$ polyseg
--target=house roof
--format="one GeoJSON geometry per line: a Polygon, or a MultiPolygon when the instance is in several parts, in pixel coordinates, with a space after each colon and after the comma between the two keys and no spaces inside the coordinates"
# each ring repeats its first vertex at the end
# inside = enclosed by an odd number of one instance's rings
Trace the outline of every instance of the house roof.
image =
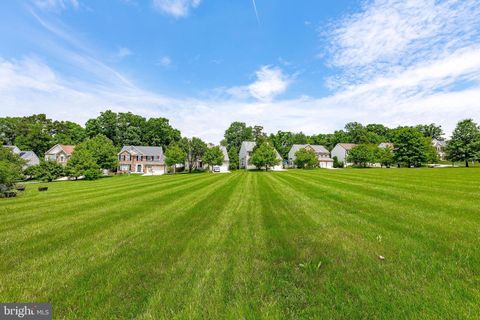
{"type": "Polygon", "coordinates": [[[52,150],[56,147],[59,146],[67,155],[71,155],[73,153],[75,146],[73,145],[69,145],[57,144],[48,150],[45,154],[52,154],[51,151],[52,150]]]}
{"type": "Polygon", "coordinates": [[[434,145],[438,145],[444,147],[446,147],[446,142],[444,141],[438,140],[436,139],[432,139],[432,144],[434,145]]]}
{"type": "Polygon", "coordinates": [[[225,162],[229,161],[229,158],[227,148],[224,146],[220,146],[221,151],[222,150],[224,157],[224,161],[227,161],[225,162]]]}
{"type": "Polygon", "coordinates": [[[252,141],[243,141],[241,147],[242,149],[244,146],[247,152],[253,151],[254,148],[256,144],[256,142],[252,141]]]}
{"type": "Polygon", "coordinates": [[[346,150],[350,150],[357,146],[357,144],[349,143],[340,143],[337,145],[339,145],[346,150]]]}
{"type": "Polygon", "coordinates": [[[16,154],[20,152],[21,152],[19,148],[17,146],[13,145],[3,145],[3,147],[11,150],[11,152],[16,154]]]}
{"type": "Polygon", "coordinates": [[[73,153],[75,146],[73,145],[66,145],[60,144],[60,146],[67,155],[69,155],[73,153]]]}
{"type": "Polygon", "coordinates": [[[326,153],[328,154],[329,152],[325,147],[321,145],[305,144],[294,144],[291,150],[293,150],[295,152],[300,149],[307,148],[305,147],[310,147],[317,153],[326,153]]]}
{"type": "Polygon", "coordinates": [[[163,151],[162,147],[152,146],[123,146],[123,147],[120,152],[121,153],[125,151],[132,152],[135,154],[146,156],[157,156],[159,155],[163,157],[163,151]]]}

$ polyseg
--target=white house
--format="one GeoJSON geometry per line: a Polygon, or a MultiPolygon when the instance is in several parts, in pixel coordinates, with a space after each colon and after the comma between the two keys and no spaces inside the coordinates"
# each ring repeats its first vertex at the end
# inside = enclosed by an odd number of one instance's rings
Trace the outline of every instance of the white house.
{"type": "Polygon", "coordinates": [[[33,166],[38,165],[40,164],[40,160],[36,154],[32,151],[21,151],[18,147],[14,146],[2,146],[9,149],[13,152],[12,153],[16,154],[21,158],[26,161],[26,166],[25,164],[24,168],[33,166]]]}
{"type": "MultiPolygon", "coordinates": [[[[239,165],[240,169],[257,169],[256,166],[251,163],[251,159],[256,143],[252,141],[244,141],[241,146],[239,154],[239,165]]],[[[274,166],[270,169],[274,171],[278,171],[283,170],[283,164],[282,166],[283,159],[276,149],[275,151],[278,159],[280,161],[278,165],[274,166]]]]}
{"type": "Polygon", "coordinates": [[[432,145],[433,145],[437,153],[439,160],[443,160],[442,161],[446,160],[446,154],[445,150],[446,146],[446,142],[441,140],[433,139],[432,141],[432,145]]]}
{"type": "Polygon", "coordinates": [[[283,167],[283,159],[282,157],[276,149],[275,151],[277,156],[276,157],[277,160],[279,160],[279,164],[276,165],[271,168],[272,171],[280,171],[284,170],[283,167]]]}
{"type": "Polygon", "coordinates": [[[294,163],[296,158],[295,154],[298,150],[303,149],[310,150],[314,151],[317,156],[319,164],[319,167],[324,168],[333,168],[333,161],[331,157],[330,158],[330,153],[325,147],[321,145],[301,144],[294,144],[290,150],[288,154],[288,164],[291,169],[295,167],[294,163]]]}
{"type": "Polygon", "coordinates": [[[251,163],[251,159],[254,147],[255,147],[256,143],[252,141],[245,141],[243,142],[242,142],[239,154],[239,165],[240,169],[256,169],[256,167],[251,163]]]}
{"type": "Polygon", "coordinates": [[[338,161],[343,162],[345,166],[351,165],[351,163],[348,163],[346,160],[348,156],[349,151],[355,147],[357,146],[357,144],[345,143],[339,143],[332,149],[331,154],[332,158],[337,156],[338,161]]]}
{"type": "Polygon", "coordinates": [[[220,148],[222,151],[224,156],[224,160],[222,165],[218,166],[214,166],[217,167],[218,167],[221,173],[229,172],[229,158],[227,148],[224,146],[220,146],[220,148]]]}

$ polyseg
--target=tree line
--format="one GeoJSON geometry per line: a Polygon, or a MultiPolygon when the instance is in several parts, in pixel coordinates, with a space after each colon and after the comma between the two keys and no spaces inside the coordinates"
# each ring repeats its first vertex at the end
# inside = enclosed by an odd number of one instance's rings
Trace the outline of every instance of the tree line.
{"type": "MultiPolygon", "coordinates": [[[[4,150],[0,154],[0,184],[20,178],[24,174],[49,181],[63,175],[74,177],[84,176],[93,179],[100,175],[101,169],[116,170],[118,163],[116,155],[123,145],[138,145],[161,146],[165,151],[166,165],[185,164],[185,168],[191,172],[199,169],[200,160],[210,166],[221,165],[223,161],[223,153],[219,147],[209,147],[206,142],[197,137],[182,137],[180,130],[173,128],[166,118],[147,118],[131,113],[118,113],[108,110],[96,117],[88,120],[84,127],[74,122],[53,120],[42,114],[23,117],[0,117],[0,139],[3,145],[16,145],[22,150],[32,150],[40,157],[55,144],[74,144],[76,148],[67,166],[63,167],[43,161],[38,167],[28,169],[24,172],[18,169],[24,167],[20,159],[4,150]]],[[[256,141],[252,160],[257,167],[267,169],[279,163],[275,150],[279,152],[282,159],[286,159],[293,144],[320,144],[331,150],[338,143],[354,143],[359,145],[350,155],[350,160],[360,166],[375,162],[390,165],[418,166],[434,160],[436,155],[431,145],[431,139],[444,140],[442,127],[435,124],[389,128],[381,124],[371,124],[363,125],[357,122],[346,123],[344,129],[328,134],[307,135],[302,132],[279,131],[268,135],[260,125],[248,126],[245,122],[233,122],[225,131],[221,144],[227,148],[231,170],[239,168],[239,151],[243,141],[256,141]],[[394,144],[394,151],[389,153],[374,147],[383,142],[390,142],[394,144]]],[[[459,122],[447,144],[446,150],[449,161],[464,161],[467,167],[471,161],[480,161],[480,128],[471,118],[459,122]]],[[[300,156],[301,167],[313,162],[308,154],[300,156]]]]}

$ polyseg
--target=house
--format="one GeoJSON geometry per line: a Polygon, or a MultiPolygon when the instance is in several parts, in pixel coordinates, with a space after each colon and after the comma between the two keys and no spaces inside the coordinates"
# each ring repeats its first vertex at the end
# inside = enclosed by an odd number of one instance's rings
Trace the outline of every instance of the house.
{"type": "Polygon", "coordinates": [[[229,172],[229,158],[227,148],[224,146],[220,146],[220,148],[222,151],[224,156],[224,160],[222,165],[218,166],[220,170],[220,172],[229,172]]]}
{"type": "Polygon", "coordinates": [[[245,141],[243,142],[242,142],[239,154],[239,165],[240,169],[256,169],[256,167],[251,163],[251,159],[254,147],[255,147],[256,143],[252,141],[245,141]]]}
{"type": "Polygon", "coordinates": [[[446,151],[445,153],[446,146],[446,142],[441,140],[433,139],[432,141],[432,145],[433,145],[437,153],[439,160],[444,161],[446,160],[446,151]]]}
{"type": "Polygon", "coordinates": [[[288,154],[288,165],[291,169],[295,167],[294,163],[296,158],[295,153],[301,149],[312,150],[317,156],[319,164],[319,167],[324,168],[333,168],[333,161],[331,157],[330,158],[330,153],[325,147],[321,145],[301,144],[294,144],[290,150],[288,154]]]}
{"type": "MultiPolygon", "coordinates": [[[[251,159],[253,152],[254,147],[255,149],[256,143],[257,142],[249,141],[244,141],[241,146],[239,154],[239,165],[240,169],[257,169],[257,167],[251,163],[251,159]]],[[[281,161],[280,162],[279,164],[271,168],[271,170],[278,171],[283,169],[283,167],[282,163],[283,159],[276,149],[275,151],[277,155],[277,159],[281,161]]]]}
{"type": "Polygon", "coordinates": [[[19,155],[22,159],[26,161],[26,165],[23,167],[25,168],[33,166],[38,165],[40,164],[40,160],[36,154],[32,151],[21,151],[18,147],[14,146],[2,146],[9,149],[15,154],[19,155]]]}
{"type": "Polygon", "coordinates": [[[283,165],[283,159],[282,157],[277,150],[275,150],[276,154],[276,159],[279,160],[279,164],[276,165],[271,168],[272,171],[280,171],[284,170],[283,165]]]}
{"type": "Polygon", "coordinates": [[[393,150],[394,148],[394,144],[389,142],[383,142],[378,145],[378,148],[382,149],[386,149],[387,148],[393,150]]]}
{"type": "Polygon", "coordinates": [[[357,144],[347,143],[339,143],[332,149],[331,154],[332,158],[336,156],[339,162],[343,162],[345,166],[352,165],[346,161],[350,150],[357,146],[357,144]]]}
{"type": "Polygon", "coordinates": [[[45,155],[45,160],[50,161],[54,161],[60,164],[65,165],[66,165],[74,150],[75,146],[73,145],[67,145],[57,144],[46,152],[45,155]]]}
{"type": "Polygon", "coordinates": [[[131,173],[155,175],[160,175],[166,173],[166,168],[164,160],[164,156],[162,147],[140,146],[124,146],[118,154],[119,166],[118,171],[122,173],[131,173]]]}

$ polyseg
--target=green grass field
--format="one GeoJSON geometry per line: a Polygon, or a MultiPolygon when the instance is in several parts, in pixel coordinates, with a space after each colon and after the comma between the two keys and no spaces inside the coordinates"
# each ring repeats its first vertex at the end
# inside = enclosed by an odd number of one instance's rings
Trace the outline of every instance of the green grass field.
{"type": "Polygon", "coordinates": [[[129,319],[192,318],[235,319],[382,318],[451,319],[478,318],[480,314],[480,169],[454,169],[325,170],[274,172],[240,172],[219,175],[205,174],[152,177],[114,177],[91,182],[86,181],[49,183],[49,192],[39,193],[33,184],[20,198],[0,200],[0,302],[52,302],[55,319],[102,319],[125,318],[129,319]]]}

